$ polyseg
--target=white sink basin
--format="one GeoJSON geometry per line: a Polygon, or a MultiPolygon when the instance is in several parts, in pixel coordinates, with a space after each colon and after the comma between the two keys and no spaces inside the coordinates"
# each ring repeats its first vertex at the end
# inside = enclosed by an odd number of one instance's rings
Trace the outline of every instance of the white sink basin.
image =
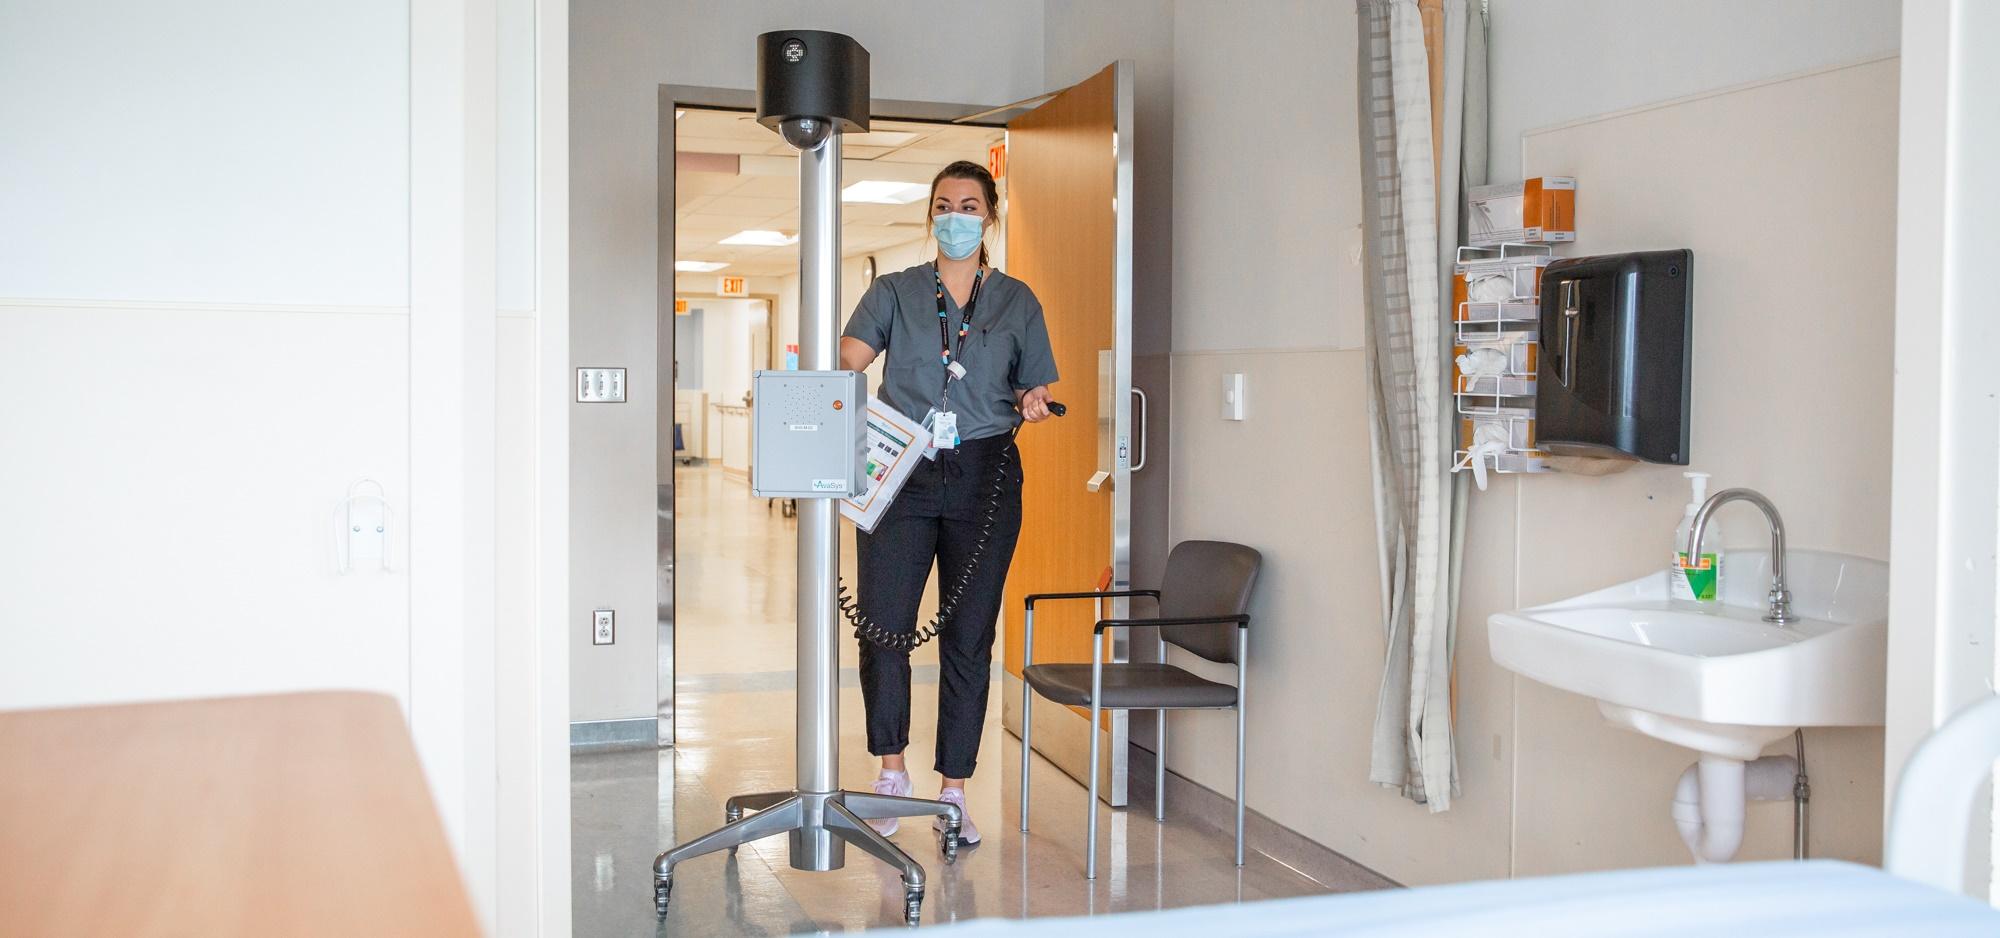
{"type": "Polygon", "coordinates": [[[1883,722],[1888,564],[1835,553],[1793,549],[1786,553],[1793,611],[1804,618],[1781,627],[1764,621],[1769,575],[1768,551],[1730,551],[1719,602],[1702,604],[1668,599],[1666,571],[1567,600],[1489,617],[1491,654],[1502,667],[1550,686],[1594,698],[1612,723],[1696,750],[1739,759],[1755,759],[1763,747],[1802,726],[1879,725],[1883,722]]]}

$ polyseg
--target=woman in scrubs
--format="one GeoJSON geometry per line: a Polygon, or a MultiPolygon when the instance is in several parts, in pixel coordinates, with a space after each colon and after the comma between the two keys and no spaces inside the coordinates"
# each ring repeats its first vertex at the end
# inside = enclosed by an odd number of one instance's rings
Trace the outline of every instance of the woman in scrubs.
{"type": "MultiPolygon", "coordinates": [[[[842,336],[841,368],[861,371],[886,354],[878,398],[934,431],[934,449],[917,466],[873,532],[858,534],[860,670],[870,753],[883,759],[874,792],[908,797],[913,790],[905,759],[911,712],[910,650],[930,635],[917,629],[918,608],[933,565],[940,573],[938,717],[934,767],[941,777],[940,800],[965,806],[964,784],[973,773],[987,707],[991,660],[1004,582],[1020,530],[1023,475],[1013,436],[1021,422],[1039,422],[1051,416],[1049,387],[1058,377],[1041,306],[1029,286],[988,265],[984,239],[996,220],[997,186],[985,167],[961,160],[944,168],[933,181],[928,213],[939,252],[933,261],[876,278],[860,300],[842,336]]],[[[967,811],[960,830],[960,845],[971,846],[980,836],[967,811]]],[[[869,822],[886,836],[897,831],[896,819],[869,822]]]]}

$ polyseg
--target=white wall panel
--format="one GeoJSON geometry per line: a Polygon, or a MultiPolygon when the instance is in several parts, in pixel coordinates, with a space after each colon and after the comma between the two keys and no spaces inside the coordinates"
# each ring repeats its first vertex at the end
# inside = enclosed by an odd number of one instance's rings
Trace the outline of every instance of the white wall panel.
{"type": "Polygon", "coordinates": [[[373,0],[328,4],[212,0],[171,4],[0,0],[0,225],[0,297],[371,306],[402,306],[408,302],[408,6],[403,0],[373,0]]]}
{"type": "Polygon", "coordinates": [[[407,696],[407,321],[401,314],[295,313],[247,310],[6,305],[0,311],[0,491],[6,491],[8,536],[0,541],[0,564],[9,587],[0,591],[0,707],[42,706],[329,687],[358,687],[407,696]],[[333,511],[351,483],[366,476],[382,483],[392,504],[390,572],[335,573],[333,511]]]}

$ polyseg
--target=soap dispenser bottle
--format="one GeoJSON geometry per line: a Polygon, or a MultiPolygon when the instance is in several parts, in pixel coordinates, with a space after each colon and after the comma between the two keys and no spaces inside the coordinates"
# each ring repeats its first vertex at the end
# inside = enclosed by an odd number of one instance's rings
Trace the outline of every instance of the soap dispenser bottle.
{"type": "Polygon", "coordinates": [[[1691,498],[1675,532],[1668,578],[1671,599],[1713,603],[1717,599],[1719,574],[1721,568],[1720,533],[1712,525],[1705,533],[1701,555],[1691,559],[1686,550],[1696,516],[1707,497],[1708,473],[1689,471],[1682,474],[1691,483],[1691,498]]]}

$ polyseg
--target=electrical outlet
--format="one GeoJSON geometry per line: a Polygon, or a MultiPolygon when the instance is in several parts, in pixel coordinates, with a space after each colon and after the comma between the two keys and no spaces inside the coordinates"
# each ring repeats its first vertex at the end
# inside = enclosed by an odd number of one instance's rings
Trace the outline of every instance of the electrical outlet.
{"type": "Polygon", "coordinates": [[[613,610],[606,609],[594,610],[593,617],[593,645],[609,645],[615,643],[615,614],[613,610]]]}

